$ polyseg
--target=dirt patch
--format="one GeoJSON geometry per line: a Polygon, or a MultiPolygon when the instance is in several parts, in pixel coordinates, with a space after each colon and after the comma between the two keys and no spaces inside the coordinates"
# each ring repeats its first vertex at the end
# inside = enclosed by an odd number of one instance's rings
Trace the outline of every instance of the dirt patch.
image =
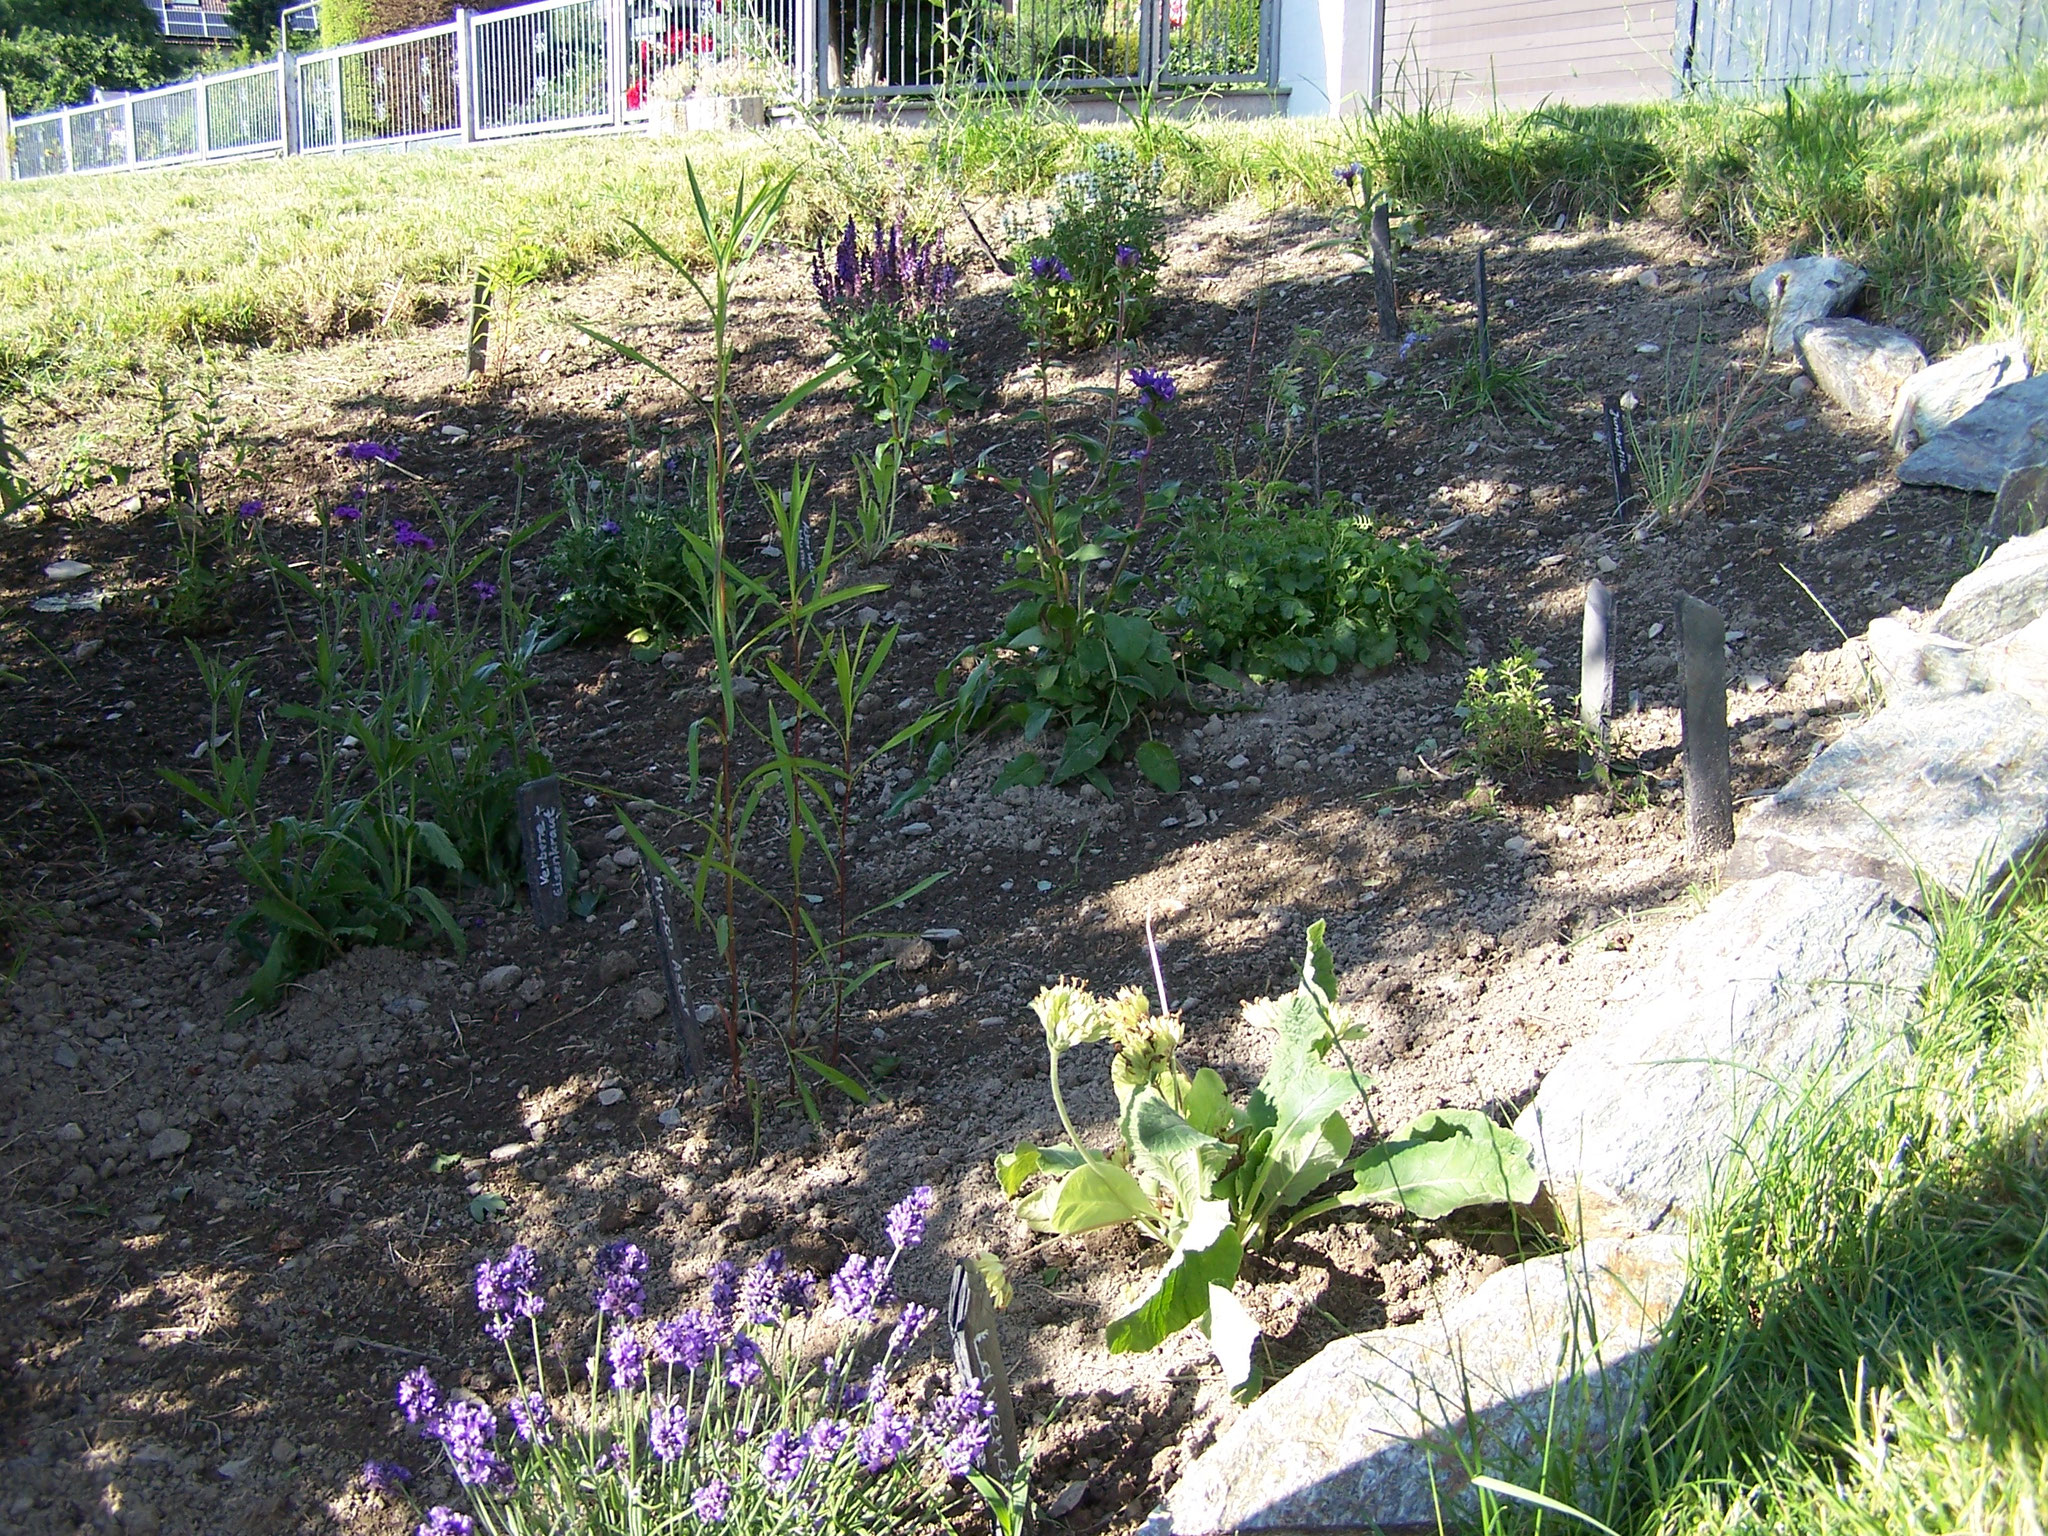
{"type": "MultiPolygon", "coordinates": [[[[151,610],[173,568],[156,475],[81,490],[52,519],[0,526],[1,664],[26,679],[0,692],[6,877],[21,910],[0,1026],[0,1301],[10,1530],[399,1530],[404,1522],[356,1484],[361,1459],[397,1452],[390,1385],[413,1362],[487,1388],[496,1372],[466,1297],[470,1266],[515,1234],[548,1254],[568,1298],[589,1245],[629,1231],[667,1268],[663,1305],[716,1259],[779,1247],[827,1268],[915,1181],[939,1187],[942,1213],[905,1289],[935,1298],[953,1261],[987,1246],[1017,1282],[1002,1335],[1040,1451],[1041,1496],[1086,1483],[1060,1530],[1127,1528],[1231,1414],[1195,1338],[1140,1358],[1105,1354],[1100,1323],[1147,1256],[1125,1236],[1039,1241],[1009,1215],[989,1159],[1021,1137],[1055,1132],[1030,996],[1061,973],[1110,987],[1143,979],[1142,929],[1152,914],[1195,1060],[1243,1090],[1266,1060],[1238,1001],[1289,986],[1308,921],[1328,919],[1346,996],[1372,1023],[1370,1132],[1437,1105],[1512,1110],[1625,981],[1654,963],[1695,877],[1681,862],[1671,612],[1681,590],[1707,596],[1729,620],[1738,797],[1768,793],[1838,730],[1860,687],[1836,640],[1899,605],[1927,606],[1973,557],[1984,505],[1896,485],[1879,437],[1772,376],[1730,492],[1703,517],[1661,532],[1612,514],[1597,399],[1633,387],[1655,407],[1669,364],[1700,341],[1712,367],[1756,344],[1744,268],[1657,223],[1545,233],[1452,228],[1405,259],[1403,305],[1424,338],[1368,357],[1373,297],[1314,218],[1235,211],[1178,221],[1158,322],[1140,353],[1181,380],[1166,467],[1199,485],[1260,418],[1261,380],[1300,326],[1353,347],[1351,419],[1320,440],[1322,482],[1452,558],[1477,654],[1534,643],[1569,696],[1583,582],[1597,572],[1618,594],[1618,748],[1648,774],[1631,801],[1591,796],[1565,765],[1482,796],[1447,763],[1465,659],[1254,691],[1164,724],[1187,780],[1169,797],[1122,773],[1115,789],[991,789],[1006,748],[971,755],[912,815],[873,832],[859,863],[868,896],[950,869],[901,919],[961,931],[923,966],[886,972],[864,999],[851,1055],[880,1085],[870,1107],[833,1102],[821,1133],[786,1103],[751,1117],[679,1091],[635,870],[613,860],[614,802],[672,795],[684,733],[710,700],[691,647],[669,667],[613,649],[564,649],[543,661],[542,742],[573,780],[572,827],[605,899],[591,918],[549,935],[481,900],[462,907],[466,955],[359,952],[300,984],[272,1016],[229,1019],[242,978],[219,933],[243,899],[224,858],[184,831],[159,768],[184,766],[209,727],[194,667],[151,610]],[[1469,261],[1490,249],[1498,352],[1546,362],[1549,421],[1465,415],[1445,403],[1470,335],[1469,261]],[[99,613],[32,613],[54,558],[84,560],[109,599],[99,613]],[[506,1203],[495,1225],[471,1217],[481,1195],[506,1203]]],[[[585,315],[691,377],[705,339],[671,282],[624,265],[531,301],[510,367],[483,389],[463,386],[459,326],[223,362],[223,393],[276,539],[310,559],[313,515],[341,491],[337,442],[395,436],[420,494],[513,519],[543,505],[556,461],[610,469],[689,423],[673,388],[587,344],[566,320],[585,315]]],[[[1340,1333],[1404,1321],[1489,1273],[1531,1238],[1508,1224],[1359,1221],[1311,1229],[1247,1271],[1277,1373],[1340,1333]]],[[[994,624],[1014,509],[980,485],[883,567],[881,608],[904,627],[875,730],[994,624]]],[[[1015,413],[1036,397],[1020,340],[986,264],[965,284],[963,343],[992,408],[960,434],[958,455],[1016,469],[1034,449],[1015,413]]],[[[767,400],[824,359],[801,259],[764,262],[743,306],[745,388],[767,400]]],[[[90,443],[103,458],[149,458],[142,392],[25,431],[40,464],[90,443]]],[[[207,650],[254,657],[262,686],[288,698],[302,665],[252,581],[207,650]]],[[[813,401],[777,440],[837,476],[867,432],[836,394],[813,401]]],[[[1092,1124],[1110,1118],[1105,1062],[1083,1050],[1067,1064],[1070,1104],[1092,1124]]],[[[1107,381],[1108,354],[1062,365],[1056,391],[1107,381]]]]}

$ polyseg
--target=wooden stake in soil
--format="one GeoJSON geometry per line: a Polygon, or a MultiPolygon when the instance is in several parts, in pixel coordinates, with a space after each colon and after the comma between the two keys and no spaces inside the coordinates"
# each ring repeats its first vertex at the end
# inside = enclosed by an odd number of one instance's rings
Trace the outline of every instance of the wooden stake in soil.
{"type": "Polygon", "coordinates": [[[490,282],[484,275],[478,275],[474,282],[468,317],[467,372],[473,376],[486,372],[490,322],[490,282]]]}
{"type": "Polygon", "coordinates": [[[1370,242],[1372,265],[1378,313],[1379,336],[1382,342],[1398,342],[1400,331],[1391,237],[1389,208],[1382,200],[1374,208],[1371,215],[1370,242]]]}
{"type": "Polygon", "coordinates": [[[1609,744],[1608,723],[1612,708],[1614,669],[1610,639],[1613,621],[1613,600],[1611,592],[1596,577],[1587,584],[1582,632],[1580,708],[1581,741],[1580,772],[1589,773],[1603,786],[1609,781],[1609,744]]]}
{"type": "Polygon", "coordinates": [[[1008,1483],[1015,1477],[1021,1455],[1015,1407],[1007,1371],[1000,1349],[992,1306],[984,1277],[973,1264],[956,1264],[951,1284],[947,1317],[956,1369],[962,1378],[972,1382],[996,1405],[997,1433],[987,1451],[998,1481],[1008,1483]]]}
{"type": "Polygon", "coordinates": [[[1478,330],[1477,334],[1480,377],[1483,382],[1492,374],[1486,258],[1485,252],[1482,248],[1475,257],[1475,292],[1478,330]]]}
{"type": "Polygon", "coordinates": [[[565,862],[562,851],[562,807],[559,779],[551,775],[520,785],[518,795],[522,840],[533,918],[539,928],[547,929],[565,922],[568,915],[565,862]]]}
{"type": "Polygon", "coordinates": [[[662,966],[669,1008],[683,1062],[686,1081],[703,1082],[705,1064],[702,1036],[689,1002],[677,937],[666,894],[667,881],[651,868],[648,872],[648,900],[662,966]]]}
{"type": "Polygon", "coordinates": [[[1729,732],[1727,718],[1725,632],[1724,619],[1716,610],[1688,595],[1680,598],[1678,608],[1682,697],[1682,748],[1688,855],[1695,859],[1711,859],[1728,851],[1734,842],[1729,732]]]}
{"type": "Polygon", "coordinates": [[[1606,420],[1610,464],[1617,514],[1621,514],[1633,498],[1632,480],[1633,460],[1628,443],[1628,419],[1618,396],[1610,395],[1602,401],[1606,420]]]}

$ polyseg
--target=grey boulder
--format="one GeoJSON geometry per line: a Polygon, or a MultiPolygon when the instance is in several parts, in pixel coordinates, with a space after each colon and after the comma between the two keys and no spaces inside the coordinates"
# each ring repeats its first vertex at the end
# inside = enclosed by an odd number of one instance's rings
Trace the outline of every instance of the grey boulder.
{"type": "Polygon", "coordinates": [[[1979,344],[1934,363],[1914,374],[1900,389],[1892,408],[1890,430],[1894,452],[1905,453],[1912,439],[1927,444],[1989,397],[1993,392],[2028,378],[2029,369],[2023,346],[2016,341],[1979,344]]]}
{"type": "Polygon", "coordinates": [[[1848,318],[1810,322],[1799,329],[1795,342],[1800,360],[1820,390],[1850,415],[1873,421],[1888,421],[1901,386],[1928,363],[1916,340],[1902,331],[1848,318]]]}
{"type": "Polygon", "coordinates": [[[1900,901],[1917,905],[1925,881],[1961,897],[1998,885],[2048,837],[2048,717],[2008,691],[1939,698],[1907,697],[1844,734],[1784,787],[1756,808],[1742,825],[1725,869],[1732,880],[1756,879],[1776,871],[1835,872],[1881,881],[1900,901]]]}
{"type": "Polygon", "coordinates": [[[1352,1336],[1333,1342],[1261,1397],[1188,1470],[1140,1536],[1216,1536],[1239,1531],[1351,1532],[1440,1530],[1438,1513],[1470,1520],[1476,1512],[1467,1464],[1513,1478],[1547,1443],[1598,1456],[1641,1421],[1641,1396],[1657,1332],[1679,1300],[1685,1277],[1684,1248],[1672,1235],[1606,1240],[1501,1270],[1470,1294],[1421,1322],[1352,1336]]]}
{"type": "Polygon", "coordinates": [[[2015,467],[2007,473],[1998,490],[1991,526],[1998,536],[2028,535],[2039,531],[2048,523],[2048,460],[2015,467]]]}
{"type": "Polygon", "coordinates": [[[1933,963],[1926,928],[1878,881],[1850,875],[1781,873],[1727,887],[1675,935],[1665,962],[1609,1002],[1609,1022],[1557,1062],[1515,1124],[1515,1132],[1531,1142],[1551,1200],[1582,1231],[1655,1228],[1701,1205],[1757,1138],[1767,1133],[1784,1103],[1775,1087],[1900,1035],[1933,963]]]}
{"type": "Polygon", "coordinates": [[[2048,610],[2048,532],[2010,539],[1998,546],[1983,563],[1956,582],[1931,620],[1931,627],[1947,637],[1972,645],[1987,645],[2021,629],[2048,610]]]}
{"type": "Polygon", "coordinates": [[[1801,326],[1842,313],[1853,305],[1860,294],[1866,278],[1864,270],[1839,257],[1809,255],[1772,264],[1755,275],[1749,288],[1752,303],[1772,319],[1770,350],[1774,353],[1791,352],[1801,326]]]}

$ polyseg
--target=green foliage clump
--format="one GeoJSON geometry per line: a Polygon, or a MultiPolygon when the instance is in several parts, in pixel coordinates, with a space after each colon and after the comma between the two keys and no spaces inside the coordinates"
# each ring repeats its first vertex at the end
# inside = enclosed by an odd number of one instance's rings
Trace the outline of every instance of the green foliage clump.
{"type": "Polygon", "coordinates": [[[1223,507],[1194,502],[1169,551],[1163,582],[1176,594],[1167,609],[1193,645],[1213,663],[1260,678],[1333,674],[1340,665],[1386,666],[1401,658],[1426,662],[1434,640],[1459,638],[1463,625],[1449,571],[1440,558],[1417,541],[1380,537],[1363,516],[1344,515],[1334,497],[1317,506],[1248,511],[1228,499],[1223,507]]]}
{"type": "Polygon", "coordinates": [[[1012,257],[1020,274],[1019,295],[1027,326],[1044,343],[1074,351],[1094,347],[1116,335],[1137,336],[1151,315],[1158,271],[1164,258],[1160,245],[1163,217],[1160,193],[1164,169],[1160,160],[1144,161],[1121,145],[1096,143],[1087,148],[1081,168],[1055,178],[1050,215],[1043,230],[1033,231],[1011,220],[1012,257]]]}
{"type": "Polygon", "coordinates": [[[1142,989],[1128,988],[1106,1002],[1068,981],[1042,990],[1033,1005],[1047,1038],[1052,1094],[1068,1142],[1048,1149],[1025,1142],[996,1161],[998,1180],[1030,1228],[1063,1236],[1127,1223],[1171,1252],[1107,1326],[1111,1352],[1142,1352],[1199,1321],[1233,1389],[1252,1385],[1258,1328],[1231,1292],[1243,1259],[1313,1217],[1366,1204],[1390,1204],[1432,1220],[1473,1205],[1533,1201],[1538,1183],[1528,1144],[1475,1111],[1440,1110],[1425,1115],[1398,1136],[1353,1155],[1353,1134],[1343,1112],[1365,1098],[1369,1085],[1351,1061],[1363,1027],[1338,1007],[1335,965],[1320,921],[1310,926],[1299,984],[1284,997],[1245,1004],[1253,1033],[1275,1039],[1273,1059],[1264,1077],[1243,1104],[1232,1103],[1222,1078],[1210,1067],[1188,1075],[1177,1061],[1183,1033],[1178,1015],[1153,1015],[1142,989]],[[1060,1059],[1077,1045],[1105,1041],[1116,1047],[1109,1072],[1118,1102],[1117,1139],[1107,1152],[1088,1147],[1069,1118],[1060,1085],[1060,1059]],[[1039,1173],[1053,1176],[1026,1195],[1024,1186],[1039,1173]]]}
{"type": "Polygon", "coordinates": [[[1471,759],[1481,768],[1511,770],[1531,768],[1551,751],[1569,743],[1569,729],[1557,712],[1535,653],[1518,640],[1498,663],[1470,669],[1456,713],[1462,722],[1471,759]]]}
{"type": "Polygon", "coordinates": [[[11,114],[23,116],[90,99],[96,86],[113,91],[138,91],[170,79],[174,72],[162,49],[151,41],[122,36],[87,35],[75,31],[29,26],[12,35],[0,34],[0,91],[5,93],[11,114]]]}
{"type": "Polygon", "coordinates": [[[565,632],[580,639],[632,638],[635,643],[656,643],[675,636],[704,632],[706,552],[693,524],[702,502],[702,484],[691,468],[672,458],[652,475],[631,475],[623,483],[591,477],[580,464],[565,465],[557,476],[558,500],[567,520],[543,560],[543,573],[561,586],[554,610],[565,632]],[[680,469],[672,487],[669,466],[680,469]]]}

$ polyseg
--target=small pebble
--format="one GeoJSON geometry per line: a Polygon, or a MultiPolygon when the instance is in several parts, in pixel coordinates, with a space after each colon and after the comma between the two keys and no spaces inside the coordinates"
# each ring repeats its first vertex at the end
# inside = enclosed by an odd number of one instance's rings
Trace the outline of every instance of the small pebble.
{"type": "Polygon", "coordinates": [[[615,1087],[601,1089],[597,1096],[598,1103],[604,1107],[612,1107],[622,1102],[627,1097],[626,1092],[623,1088],[615,1087]]]}

